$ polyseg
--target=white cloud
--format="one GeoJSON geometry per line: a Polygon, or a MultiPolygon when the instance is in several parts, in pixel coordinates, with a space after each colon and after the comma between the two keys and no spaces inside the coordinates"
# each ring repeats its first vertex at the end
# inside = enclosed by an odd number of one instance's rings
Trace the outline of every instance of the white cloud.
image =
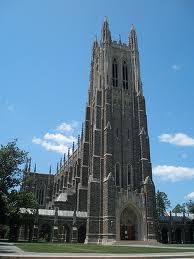
{"type": "Polygon", "coordinates": [[[63,132],[67,132],[72,131],[73,127],[72,129],[72,125],[64,122],[62,123],[59,125],[58,125],[56,129],[58,130],[56,131],[63,132]]]}
{"type": "Polygon", "coordinates": [[[194,178],[194,168],[185,167],[181,167],[164,165],[159,165],[153,168],[153,174],[156,176],[160,177],[162,180],[176,182],[176,181],[189,180],[194,178]]]}
{"type": "Polygon", "coordinates": [[[46,141],[39,138],[34,137],[33,136],[32,143],[41,145],[44,148],[49,151],[53,151],[58,153],[62,153],[63,154],[68,152],[68,146],[63,144],[58,144],[46,141]]]}
{"type": "Polygon", "coordinates": [[[165,142],[167,143],[176,145],[181,146],[194,146],[194,138],[190,137],[187,135],[183,133],[178,133],[174,134],[162,134],[159,136],[158,137],[161,142],[165,142]]]}
{"type": "Polygon", "coordinates": [[[68,123],[64,122],[57,126],[56,130],[60,132],[71,132],[77,128],[79,124],[77,121],[72,121],[72,123],[68,123]]]}
{"type": "Polygon", "coordinates": [[[188,194],[184,197],[187,199],[194,199],[194,192],[192,192],[188,194]]]}
{"type": "Polygon", "coordinates": [[[54,133],[48,133],[50,132],[45,133],[43,137],[41,138],[33,137],[32,142],[32,143],[40,145],[44,148],[49,151],[53,151],[59,153],[66,153],[68,152],[68,148],[71,148],[73,142],[77,143],[77,138],[73,136],[76,130],[77,127],[78,129],[78,122],[77,122],[74,121],[70,124],[64,122],[62,123],[58,126],[57,127],[54,133]],[[60,130],[60,134],[55,132],[59,132],[60,130]]]}
{"type": "Polygon", "coordinates": [[[177,71],[181,69],[180,65],[174,64],[170,67],[175,71],[177,71]]]}
{"type": "Polygon", "coordinates": [[[51,140],[61,144],[67,144],[71,143],[76,142],[77,139],[75,137],[71,136],[64,135],[60,133],[59,135],[59,133],[55,134],[49,133],[47,133],[42,137],[47,140],[51,140]]]}

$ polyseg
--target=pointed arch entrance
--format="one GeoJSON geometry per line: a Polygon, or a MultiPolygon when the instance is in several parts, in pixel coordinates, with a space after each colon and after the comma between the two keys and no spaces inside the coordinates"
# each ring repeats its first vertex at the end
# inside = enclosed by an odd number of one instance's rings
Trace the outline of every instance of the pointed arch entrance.
{"type": "Polygon", "coordinates": [[[122,212],[120,218],[120,239],[123,240],[136,240],[140,239],[138,237],[140,234],[140,222],[139,222],[137,213],[130,207],[126,207],[122,212]]]}

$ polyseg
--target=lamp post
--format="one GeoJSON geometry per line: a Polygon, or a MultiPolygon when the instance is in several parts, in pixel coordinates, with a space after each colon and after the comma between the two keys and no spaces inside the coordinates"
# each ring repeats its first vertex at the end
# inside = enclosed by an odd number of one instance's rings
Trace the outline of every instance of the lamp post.
{"type": "Polygon", "coordinates": [[[39,233],[38,224],[39,209],[38,206],[35,211],[35,218],[33,227],[33,231],[32,240],[33,242],[37,242],[38,240],[39,233]]]}

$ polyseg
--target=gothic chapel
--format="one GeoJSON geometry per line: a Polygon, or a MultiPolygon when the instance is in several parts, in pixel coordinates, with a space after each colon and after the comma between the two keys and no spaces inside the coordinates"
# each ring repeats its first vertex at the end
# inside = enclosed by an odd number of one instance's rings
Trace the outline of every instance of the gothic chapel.
{"type": "MultiPolygon", "coordinates": [[[[73,144],[72,154],[68,153],[67,159],[60,162],[55,175],[35,172],[31,172],[29,163],[24,174],[31,177],[32,181],[28,186],[24,184],[23,188],[27,188],[35,194],[39,203],[39,209],[37,209],[35,222],[31,232],[33,239],[43,238],[46,231],[48,240],[57,241],[111,244],[121,240],[156,240],[155,188],[152,179],[152,168],[150,158],[150,151],[145,102],[140,74],[140,67],[138,46],[136,33],[133,26],[130,32],[128,44],[112,40],[107,18],[103,23],[100,43],[96,39],[93,43],[88,101],[86,108],[84,128],[78,138],[77,149],[73,144]]],[[[25,225],[20,230],[21,237],[25,235],[25,225]]]]}

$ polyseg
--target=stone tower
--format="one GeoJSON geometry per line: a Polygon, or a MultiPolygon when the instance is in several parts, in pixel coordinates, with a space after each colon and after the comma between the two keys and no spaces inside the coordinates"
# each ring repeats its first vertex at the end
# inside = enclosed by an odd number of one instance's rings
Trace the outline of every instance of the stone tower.
{"type": "Polygon", "coordinates": [[[151,240],[156,239],[155,214],[155,191],[154,184],[152,180],[152,170],[150,158],[149,138],[148,134],[145,102],[143,94],[140,73],[139,55],[136,32],[133,26],[130,32],[128,44],[124,44],[120,41],[112,41],[107,19],[105,18],[102,28],[100,44],[96,38],[93,44],[88,102],[86,109],[85,133],[83,138],[82,153],[82,164],[80,182],[78,188],[78,210],[82,207],[87,209],[86,243],[92,242],[105,243],[112,243],[116,240],[151,240]],[[84,205],[84,199],[87,195],[87,204],[84,205]]]}
{"type": "Polygon", "coordinates": [[[152,175],[145,103],[140,75],[139,53],[136,33],[133,26],[130,32],[128,45],[118,41],[112,41],[107,18],[103,23],[100,43],[96,38],[93,44],[90,78],[90,83],[85,121],[75,149],[73,142],[72,152],[68,151],[67,161],[65,157],[57,166],[56,175],[45,174],[30,172],[30,168],[26,167],[26,177],[31,176],[32,182],[30,186],[23,186],[35,194],[41,210],[39,211],[40,217],[38,225],[41,233],[41,229],[47,223],[47,228],[54,231],[47,236],[52,236],[52,240],[66,236],[65,241],[92,243],[101,243],[106,244],[121,240],[156,240],[155,201],[155,190],[152,175]]]}

